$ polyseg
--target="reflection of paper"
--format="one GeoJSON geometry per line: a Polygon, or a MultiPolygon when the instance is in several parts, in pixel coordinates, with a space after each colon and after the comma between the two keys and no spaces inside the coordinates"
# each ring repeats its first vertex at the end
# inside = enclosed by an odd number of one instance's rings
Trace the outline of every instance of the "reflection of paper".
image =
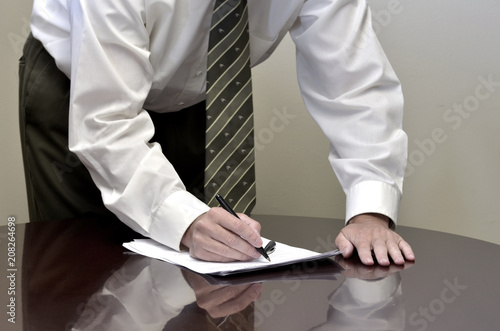
{"type": "Polygon", "coordinates": [[[337,275],[344,269],[334,260],[330,258],[325,258],[318,260],[301,262],[275,267],[268,269],[260,269],[253,271],[249,271],[223,275],[210,275],[206,274],[200,275],[211,285],[233,286],[238,285],[252,283],[259,283],[277,281],[321,280],[328,280],[333,281],[337,279],[337,275]]]}
{"type": "MultiPolygon", "coordinates": [[[[261,257],[252,261],[242,262],[232,262],[224,263],[203,261],[192,258],[188,252],[179,252],[171,249],[151,239],[139,239],[128,243],[124,243],[123,246],[128,249],[139,254],[165,261],[173,264],[180,265],[201,274],[225,275],[275,267],[295,263],[323,259],[332,256],[340,254],[340,250],[336,250],[324,253],[319,253],[304,249],[291,246],[277,242],[275,251],[270,257],[272,262],[268,262],[265,258],[261,257]]],[[[263,238],[265,244],[269,241],[263,238]]]]}

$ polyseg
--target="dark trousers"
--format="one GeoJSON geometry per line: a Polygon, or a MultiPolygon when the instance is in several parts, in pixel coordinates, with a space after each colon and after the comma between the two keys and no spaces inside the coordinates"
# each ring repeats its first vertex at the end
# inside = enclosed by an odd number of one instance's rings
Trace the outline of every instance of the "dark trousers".
{"type": "MultiPolygon", "coordinates": [[[[53,58],[46,51],[41,43],[30,35],[27,39],[19,66],[19,110],[21,141],[29,209],[30,221],[35,221],[81,217],[111,216],[112,214],[104,207],[100,192],[93,182],[88,171],[76,156],[68,148],[68,122],[70,91],[70,79],[58,69],[53,58]]],[[[164,154],[173,165],[189,191],[202,198],[203,186],[205,131],[205,104],[201,103],[178,112],[163,114],[149,112],[155,126],[155,133],[152,140],[160,143],[164,154]]]]}

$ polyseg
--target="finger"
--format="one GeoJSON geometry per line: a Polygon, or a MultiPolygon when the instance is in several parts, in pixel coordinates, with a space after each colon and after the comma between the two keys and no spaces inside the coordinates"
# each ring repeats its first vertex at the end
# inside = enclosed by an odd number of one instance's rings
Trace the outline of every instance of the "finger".
{"type": "Polygon", "coordinates": [[[255,231],[256,231],[259,236],[260,236],[261,228],[261,224],[248,216],[244,214],[238,214],[239,218],[249,226],[255,231]]]}
{"type": "Polygon", "coordinates": [[[414,261],[415,259],[415,255],[411,247],[405,240],[401,239],[398,246],[399,246],[399,248],[403,253],[406,260],[410,261],[414,261]]]}
{"type": "Polygon", "coordinates": [[[201,260],[218,262],[247,261],[255,258],[239,251],[232,248],[216,240],[210,239],[206,242],[201,241],[203,240],[199,240],[197,245],[193,246],[190,250],[190,255],[193,257],[201,260]]]}
{"type": "Polygon", "coordinates": [[[205,261],[220,262],[228,262],[243,261],[247,261],[252,259],[254,258],[249,258],[243,255],[239,255],[238,257],[229,257],[204,249],[194,252],[190,253],[192,257],[201,260],[205,261]]]}
{"type": "Polygon", "coordinates": [[[374,263],[374,259],[373,261],[371,246],[365,241],[364,241],[356,247],[358,254],[359,257],[362,263],[366,265],[373,265],[374,263]]]}
{"type": "Polygon", "coordinates": [[[352,243],[346,237],[343,232],[342,230],[337,237],[336,236],[335,243],[336,247],[342,252],[342,257],[347,258],[351,257],[354,251],[354,247],[352,243]]]}
{"type": "Polygon", "coordinates": [[[225,212],[225,215],[219,218],[219,224],[226,229],[227,229],[234,233],[245,240],[254,247],[261,247],[263,243],[259,233],[257,232],[244,221],[225,212]]]}
{"type": "MultiPolygon", "coordinates": [[[[246,241],[233,232],[227,229],[221,224],[223,222],[211,222],[213,221],[203,222],[197,222],[196,232],[193,235],[193,242],[200,248],[200,252],[194,250],[196,257],[201,258],[200,253],[202,254],[203,250],[201,248],[212,253],[219,254],[227,259],[217,259],[213,261],[228,260],[239,260],[244,261],[259,257],[260,256],[256,249],[246,241]]],[[[241,222],[240,220],[224,211],[225,217],[229,217],[241,222]]]]}
{"type": "Polygon", "coordinates": [[[207,249],[212,251],[212,252],[221,254],[225,256],[234,258],[240,260],[246,260],[260,257],[260,255],[254,246],[250,244],[245,240],[239,236],[232,232],[227,230],[228,229],[221,228],[213,234],[213,239],[217,241],[223,245],[219,245],[213,244],[207,247],[207,249]]]}
{"type": "Polygon", "coordinates": [[[388,250],[385,242],[380,240],[375,240],[373,246],[373,251],[375,255],[376,259],[379,265],[386,266],[390,265],[390,261],[388,257],[388,250]]]}
{"type": "Polygon", "coordinates": [[[193,258],[205,261],[222,262],[231,262],[236,260],[232,259],[219,255],[202,248],[197,249],[195,248],[191,248],[190,250],[190,254],[193,258]]]}
{"type": "Polygon", "coordinates": [[[218,230],[212,229],[213,225],[209,226],[205,230],[205,225],[200,224],[197,231],[193,234],[193,244],[189,251],[192,257],[202,260],[219,262],[240,261],[247,261],[255,258],[258,254],[255,248],[254,248],[242,239],[238,237],[234,234],[224,229],[217,225],[218,230]],[[226,232],[230,236],[234,237],[234,240],[238,240],[248,247],[249,254],[246,254],[224,243],[217,239],[217,232],[222,232],[226,232]],[[208,230],[212,231],[207,234],[208,230]]]}
{"type": "Polygon", "coordinates": [[[405,260],[397,243],[393,241],[389,242],[388,241],[387,247],[388,245],[388,251],[390,256],[396,265],[403,265],[405,261],[405,260]]]}

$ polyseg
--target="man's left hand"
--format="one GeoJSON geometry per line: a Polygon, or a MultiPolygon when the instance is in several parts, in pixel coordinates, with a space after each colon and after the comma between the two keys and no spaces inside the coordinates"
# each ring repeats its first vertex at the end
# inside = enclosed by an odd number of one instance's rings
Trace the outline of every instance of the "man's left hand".
{"type": "Polygon", "coordinates": [[[398,234],[389,228],[389,224],[390,220],[385,216],[378,214],[361,214],[352,218],[344,228],[340,232],[335,241],[336,246],[341,250],[344,258],[351,257],[355,248],[361,261],[364,265],[373,265],[375,262],[372,255],[373,252],[378,263],[383,266],[387,266],[391,263],[389,257],[393,260],[395,264],[401,265],[405,263],[405,260],[410,261],[414,261],[415,257],[414,253],[410,245],[398,234]]]}

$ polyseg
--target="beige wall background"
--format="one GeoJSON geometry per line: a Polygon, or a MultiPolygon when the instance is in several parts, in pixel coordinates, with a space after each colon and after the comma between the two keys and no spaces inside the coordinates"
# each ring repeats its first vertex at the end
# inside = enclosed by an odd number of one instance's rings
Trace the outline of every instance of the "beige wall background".
{"type": "MultiPolygon", "coordinates": [[[[442,231],[468,236],[500,244],[500,147],[500,67],[498,60],[500,53],[500,0],[469,1],[465,0],[369,0],[372,10],[374,28],[394,68],[402,82],[406,101],[404,127],[409,136],[409,157],[404,196],[399,224],[442,231]]],[[[254,214],[265,214],[343,218],[345,197],[327,160],[328,143],[305,109],[296,83],[294,45],[287,37],[272,57],[254,70],[258,197],[254,214]]],[[[8,216],[15,216],[19,222],[28,222],[17,115],[17,61],[21,53],[22,44],[27,35],[31,1],[3,0],[1,4],[0,39],[0,94],[2,102],[0,185],[0,224],[5,224],[8,216]]]]}

